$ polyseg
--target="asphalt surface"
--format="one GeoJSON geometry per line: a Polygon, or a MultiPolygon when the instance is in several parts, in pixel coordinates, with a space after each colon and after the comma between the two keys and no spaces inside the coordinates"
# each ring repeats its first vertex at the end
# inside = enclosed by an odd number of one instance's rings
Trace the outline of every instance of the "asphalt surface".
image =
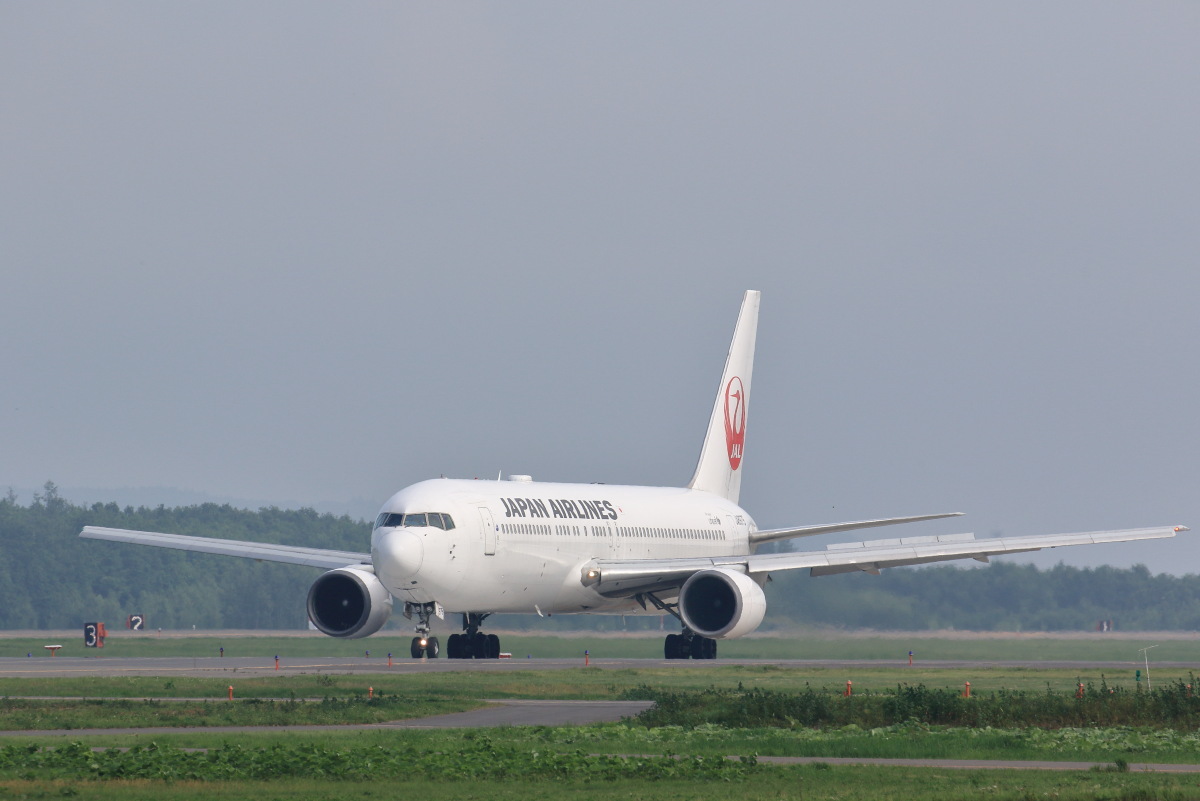
{"type": "MultiPolygon", "coordinates": [[[[364,657],[298,658],[281,660],[278,671],[273,660],[261,657],[147,658],[72,657],[38,656],[26,658],[0,657],[0,677],[54,677],[87,676],[109,677],[130,675],[211,677],[262,676],[290,673],[365,674],[389,673],[393,674],[443,672],[503,672],[525,670],[555,670],[577,668],[584,666],[582,659],[523,659],[467,660],[394,658],[390,664],[386,657],[364,657]]],[[[797,668],[837,668],[841,669],[907,667],[906,663],[892,660],[669,660],[612,658],[590,660],[589,666],[602,669],[691,668],[768,665],[797,668]]],[[[952,669],[1003,667],[1014,668],[1133,670],[1142,665],[1135,661],[1082,662],[1078,661],[984,661],[922,660],[916,667],[952,669]]],[[[1154,662],[1154,669],[1195,669],[1196,664],[1188,662],[1154,662]]]]}

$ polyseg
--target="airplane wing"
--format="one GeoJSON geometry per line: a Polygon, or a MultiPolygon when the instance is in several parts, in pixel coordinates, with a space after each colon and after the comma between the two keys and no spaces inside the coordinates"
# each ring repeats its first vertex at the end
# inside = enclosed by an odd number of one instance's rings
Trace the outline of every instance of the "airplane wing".
{"type": "Polygon", "coordinates": [[[925,521],[964,515],[960,512],[954,513],[942,513],[918,516],[892,518],[830,524],[824,524],[790,528],[753,531],[749,533],[749,541],[752,546],[786,539],[812,536],[875,527],[925,521]]]}
{"type": "Polygon", "coordinates": [[[248,558],[259,560],[295,564],[328,569],[335,569],[352,565],[371,564],[371,554],[264,543],[259,543],[163,533],[85,526],[79,537],[154,546],[172,549],[248,558]]]}
{"type": "Polygon", "coordinates": [[[646,560],[595,560],[584,567],[581,578],[584,584],[609,597],[627,597],[639,593],[677,589],[696,571],[712,568],[727,568],[754,575],[778,571],[808,568],[814,576],[860,571],[876,574],[883,568],[971,558],[986,562],[990,556],[1035,551],[1047,548],[1165,538],[1190,529],[1184,526],[1175,526],[1112,531],[975,539],[973,534],[904,538],[829,545],[825,551],[815,551],[741,556],[682,558],[646,560]]]}

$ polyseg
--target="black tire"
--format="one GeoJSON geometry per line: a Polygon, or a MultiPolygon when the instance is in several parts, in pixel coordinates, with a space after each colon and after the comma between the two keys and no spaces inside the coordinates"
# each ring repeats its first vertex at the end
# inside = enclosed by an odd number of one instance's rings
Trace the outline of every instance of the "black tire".
{"type": "Polygon", "coordinates": [[[679,635],[674,634],[670,634],[665,636],[664,645],[664,658],[669,660],[682,658],[680,654],[681,650],[680,644],[683,638],[679,635]]]}
{"type": "Polygon", "coordinates": [[[686,655],[698,660],[706,658],[706,645],[708,639],[695,634],[692,639],[689,645],[689,653],[686,655]]]}
{"type": "Polygon", "coordinates": [[[476,632],[471,638],[471,654],[474,659],[486,659],[488,651],[488,640],[486,635],[481,632],[476,632]]]}
{"type": "Polygon", "coordinates": [[[452,659],[460,659],[464,658],[463,647],[463,635],[457,634],[449,635],[447,646],[447,658],[452,659]]]}
{"type": "Polygon", "coordinates": [[[713,639],[706,639],[705,658],[708,659],[716,659],[717,655],[717,640],[713,639]]]}
{"type": "Polygon", "coordinates": [[[419,637],[414,637],[411,642],[410,651],[412,658],[421,658],[424,654],[424,648],[421,646],[419,637]]]}
{"type": "Polygon", "coordinates": [[[500,655],[500,641],[498,635],[491,634],[486,635],[487,643],[487,658],[492,659],[498,659],[500,655]]]}
{"type": "Polygon", "coordinates": [[[428,637],[425,651],[428,658],[438,658],[440,653],[440,644],[437,637],[428,637]]]}

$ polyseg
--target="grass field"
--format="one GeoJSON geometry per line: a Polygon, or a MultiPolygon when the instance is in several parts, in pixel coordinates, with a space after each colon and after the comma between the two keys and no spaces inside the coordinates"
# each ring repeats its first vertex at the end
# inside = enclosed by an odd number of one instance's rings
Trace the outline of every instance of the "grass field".
{"type": "MultiPolygon", "coordinates": [[[[495,745],[539,752],[605,754],[676,754],[711,757],[751,755],[830,758],[1039,760],[1109,762],[1195,763],[1200,757],[1200,736],[1195,732],[1176,732],[1126,728],[1054,730],[1026,729],[967,729],[902,725],[867,731],[856,727],[832,730],[729,729],[703,726],[692,729],[668,726],[652,728],[626,723],[565,727],[509,727],[487,730],[488,739],[495,745]]],[[[94,747],[132,747],[153,742],[163,747],[219,749],[231,744],[260,748],[409,749],[431,753],[459,753],[474,743],[472,730],[443,730],[349,729],[338,731],[297,732],[267,731],[235,735],[207,732],[202,729],[182,729],[171,733],[74,736],[69,739],[94,747]]],[[[22,745],[62,746],[65,738],[32,735],[13,741],[22,745]]],[[[11,743],[6,737],[0,747],[11,743]]]]}
{"type": "MultiPolygon", "coordinates": [[[[65,739],[28,736],[0,742],[15,756],[0,758],[0,797],[177,798],[267,799],[280,798],[346,799],[401,792],[431,799],[556,799],[584,793],[591,799],[738,798],[945,799],[977,796],[998,799],[1191,799],[1199,797],[1196,776],[1148,775],[1113,771],[1056,773],[1024,771],[828,766],[677,769],[661,762],[615,767],[597,754],[677,754],[705,758],[752,754],[813,757],[954,758],[1193,763],[1200,760],[1197,732],[1122,728],[1045,731],[901,725],[865,730],[850,726],[834,730],[656,726],[627,723],[577,727],[518,727],[480,731],[343,730],[314,733],[259,732],[230,736],[189,728],[153,737],[163,768],[146,755],[104,779],[84,778],[90,768],[19,767],[21,754],[39,746],[64,747],[65,739]],[[235,754],[250,749],[280,763],[277,779],[257,780],[250,773],[195,782],[171,766],[176,749],[199,748],[221,752],[232,747],[235,754]],[[415,758],[418,770],[392,765],[398,775],[378,780],[368,772],[332,780],[319,771],[360,760],[372,766],[371,754],[415,758]],[[485,777],[454,778],[456,759],[479,763],[485,777]]],[[[292,673],[236,680],[238,702],[224,702],[228,678],[169,677],[0,679],[0,694],[129,698],[121,702],[36,702],[0,702],[0,728],[44,728],[49,708],[70,716],[70,726],[122,726],[169,708],[177,723],[295,722],[302,706],[323,722],[394,718],[467,708],[486,698],[606,699],[636,694],[641,687],[696,692],[712,688],[740,688],[799,693],[811,687],[837,696],[851,679],[856,694],[887,692],[902,684],[959,690],[969,680],[974,694],[1003,690],[1070,692],[1080,680],[1134,690],[1133,666],[1127,671],[1002,668],[939,669],[923,666],[920,659],[975,659],[1136,660],[1137,640],[920,639],[915,667],[907,667],[907,645],[893,638],[839,638],[825,634],[807,638],[743,640],[721,649],[724,657],[745,642],[753,658],[890,659],[900,651],[895,664],[852,669],[687,663],[626,670],[591,668],[458,673],[388,672],[386,652],[403,653],[408,638],[377,639],[348,643],[313,637],[245,638],[138,636],[110,638],[105,656],[205,656],[224,643],[227,655],[360,657],[369,648],[379,672],[351,675],[292,673]],[[277,704],[255,699],[337,699],[324,702],[277,704]],[[132,700],[173,697],[208,699],[184,703],[132,700]],[[368,686],[384,700],[365,701],[368,686]]],[[[508,637],[504,645],[517,656],[523,643],[535,656],[581,656],[584,647],[602,664],[604,656],[658,656],[658,639],[508,637]]],[[[1168,641],[1152,653],[1170,661],[1200,660],[1196,642],[1168,641]]],[[[146,735],[80,738],[87,747],[147,746],[146,735]]],[[[40,647],[44,639],[0,639],[0,654],[40,647]]],[[[1155,670],[1155,682],[1191,678],[1178,668],[1155,670]]],[[[95,656],[78,645],[74,656],[95,656]]]]}
{"type": "MultiPolygon", "coordinates": [[[[172,698],[225,699],[229,685],[234,684],[237,698],[339,698],[366,697],[369,686],[377,693],[439,699],[514,698],[609,699],[644,685],[682,690],[743,687],[779,691],[802,691],[811,686],[841,693],[849,679],[855,693],[884,691],[903,684],[962,689],[969,680],[974,694],[1004,690],[1073,692],[1079,682],[1100,684],[1132,690],[1137,686],[1133,672],[1092,669],[993,668],[857,667],[852,669],[793,667],[770,664],[739,666],[714,663],[695,665],[691,663],[631,669],[585,668],[472,672],[388,672],[385,662],[376,673],[334,675],[311,671],[287,672],[264,677],[240,677],[226,673],[209,679],[183,676],[147,677],[0,678],[0,696],[79,696],[91,698],[172,698]]],[[[1154,672],[1156,682],[1164,683],[1180,679],[1191,682],[1190,673],[1166,668],[1154,672]]]]}
{"type": "Polygon", "coordinates": [[[1110,756],[1109,770],[1060,772],[1010,770],[816,765],[783,767],[643,758],[624,760],[587,756],[595,742],[565,752],[549,748],[546,740],[560,731],[524,731],[525,742],[514,742],[506,730],[492,730],[487,736],[417,732],[316,737],[309,735],[273,735],[276,745],[264,745],[255,735],[238,741],[233,761],[216,755],[216,777],[206,781],[174,766],[208,762],[208,755],[175,753],[170,747],[153,746],[121,762],[128,774],[123,776],[109,758],[87,756],[39,768],[18,766],[0,754],[0,797],[71,797],[110,799],[359,799],[378,795],[449,799],[557,799],[581,794],[600,799],[757,799],[804,798],[941,800],[980,797],[1000,799],[1196,799],[1196,776],[1120,772],[1120,757],[1110,756]],[[228,769],[239,753],[258,752],[249,771],[258,778],[238,778],[228,769]],[[398,753],[418,768],[397,772],[389,757],[398,753]],[[457,759],[475,775],[460,777],[457,759]],[[263,778],[264,767],[276,773],[263,778]]]}
{"type": "Polygon", "coordinates": [[[569,779],[541,782],[515,780],[480,782],[456,780],[415,779],[353,782],[322,780],[277,779],[269,781],[213,782],[122,780],[113,782],[0,780],[0,798],[84,798],[102,801],[182,801],[186,799],[220,799],[224,801],[360,801],[365,798],[419,798],[428,801],[550,801],[566,798],[586,798],[590,801],[693,801],[777,801],[781,799],[838,799],[842,801],[959,801],[965,798],[985,798],[1000,801],[1023,801],[1039,798],[1071,801],[1194,801],[1197,797],[1194,776],[1094,772],[1048,773],[1033,771],[955,771],[892,767],[852,767],[819,765],[764,769],[742,782],[718,782],[696,779],[586,781],[569,779]]]}
{"type": "MultiPolygon", "coordinates": [[[[1106,661],[1141,662],[1139,648],[1157,644],[1151,655],[1159,662],[1200,662],[1200,638],[1161,634],[1109,636],[981,635],[970,634],[931,636],[921,633],[910,635],[850,636],[816,630],[785,637],[761,636],[719,642],[719,659],[780,659],[889,660],[905,664],[911,649],[918,665],[924,660],[1019,661],[1106,661]]],[[[84,648],[81,633],[44,636],[0,637],[0,657],[47,658],[43,645],[62,644],[59,657],[218,657],[223,647],[226,655],[289,659],[315,657],[369,657],[384,664],[390,651],[396,660],[407,658],[411,636],[375,636],[362,640],[340,640],[317,634],[282,636],[233,635],[221,636],[193,636],[119,631],[108,636],[104,649],[84,648]]],[[[662,658],[662,637],[640,633],[627,636],[593,635],[532,636],[521,633],[504,633],[501,646],[517,660],[527,658],[582,658],[586,649],[594,661],[609,658],[662,658]]]]}

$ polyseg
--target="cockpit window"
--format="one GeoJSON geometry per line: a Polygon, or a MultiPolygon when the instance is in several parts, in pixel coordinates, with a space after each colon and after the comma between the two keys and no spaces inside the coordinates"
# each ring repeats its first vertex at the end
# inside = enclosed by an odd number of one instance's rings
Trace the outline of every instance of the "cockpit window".
{"type": "Polygon", "coordinates": [[[455,529],[455,524],[449,514],[436,513],[412,513],[408,514],[394,513],[381,513],[378,517],[375,524],[375,528],[394,527],[423,527],[430,526],[448,530],[455,529]]]}

